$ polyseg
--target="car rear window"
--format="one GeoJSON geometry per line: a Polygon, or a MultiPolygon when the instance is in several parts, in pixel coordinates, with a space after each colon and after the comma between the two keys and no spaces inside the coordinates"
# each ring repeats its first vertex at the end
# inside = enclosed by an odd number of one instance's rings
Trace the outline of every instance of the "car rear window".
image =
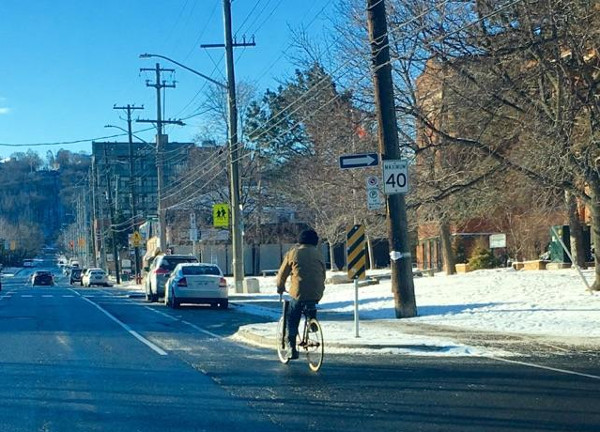
{"type": "Polygon", "coordinates": [[[216,266],[185,266],[181,268],[184,275],[221,275],[219,268],[216,266]]]}
{"type": "Polygon", "coordinates": [[[164,258],[161,263],[160,267],[161,269],[165,269],[171,271],[179,264],[182,263],[193,263],[197,262],[197,259],[193,257],[170,257],[168,258],[164,258]]]}

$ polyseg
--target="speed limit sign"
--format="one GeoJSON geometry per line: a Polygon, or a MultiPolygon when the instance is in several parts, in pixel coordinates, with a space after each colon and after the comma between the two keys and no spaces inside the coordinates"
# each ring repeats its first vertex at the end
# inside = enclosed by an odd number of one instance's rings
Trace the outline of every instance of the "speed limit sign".
{"type": "Polygon", "coordinates": [[[407,160],[383,160],[383,175],[384,193],[387,194],[408,193],[408,175],[407,160]]]}

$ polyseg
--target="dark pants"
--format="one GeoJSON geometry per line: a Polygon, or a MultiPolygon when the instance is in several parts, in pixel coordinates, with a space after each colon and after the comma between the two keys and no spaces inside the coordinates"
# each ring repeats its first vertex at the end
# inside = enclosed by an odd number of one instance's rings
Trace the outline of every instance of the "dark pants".
{"type": "Polygon", "coordinates": [[[316,307],[317,301],[300,301],[293,298],[289,302],[288,316],[287,325],[288,337],[288,341],[291,347],[296,347],[296,341],[298,333],[298,328],[302,314],[303,307],[307,307],[308,309],[313,311],[311,318],[316,316],[316,307]]]}

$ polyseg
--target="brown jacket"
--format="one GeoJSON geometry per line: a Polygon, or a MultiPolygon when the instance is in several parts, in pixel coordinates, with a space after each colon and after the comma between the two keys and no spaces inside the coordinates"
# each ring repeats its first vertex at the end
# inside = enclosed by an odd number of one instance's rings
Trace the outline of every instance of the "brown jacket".
{"type": "Polygon", "coordinates": [[[320,251],[315,246],[303,244],[300,244],[288,251],[284,258],[277,275],[276,281],[278,292],[283,292],[287,278],[291,275],[290,295],[297,300],[306,301],[318,301],[322,298],[325,286],[324,284],[326,269],[323,257],[320,251]]]}

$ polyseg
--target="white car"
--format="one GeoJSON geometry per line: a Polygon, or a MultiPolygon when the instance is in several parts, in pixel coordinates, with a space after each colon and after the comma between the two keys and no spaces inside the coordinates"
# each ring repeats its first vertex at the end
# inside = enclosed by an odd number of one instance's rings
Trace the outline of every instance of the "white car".
{"type": "Polygon", "coordinates": [[[89,268],[85,273],[82,278],[81,282],[82,286],[91,287],[92,285],[109,286],[108,277],[105,271],[99,268],[89,268]]]}
{"type": "Polygon", "coordinates": [[[198,263],[198,259],[192,255],[158,255],[151,264],[147,278],[147,282],[145,285],[146,295],[146,299],[151,302],[158,301],[159,297],[165,297],[165,285],[172,272],[178,264],[185,263],[198,263]]]}
{"type": "Polygon", "coordinates": [[[177,265],[171,275],[166,284],[165,291],[165,304],[170,307],[177,308],[180,304],[185,303],[206,304],[223,309],[228,309],[228,290],[227,283],[220,268],[217,265],[208,263],[183,263],[177,265]]]}

